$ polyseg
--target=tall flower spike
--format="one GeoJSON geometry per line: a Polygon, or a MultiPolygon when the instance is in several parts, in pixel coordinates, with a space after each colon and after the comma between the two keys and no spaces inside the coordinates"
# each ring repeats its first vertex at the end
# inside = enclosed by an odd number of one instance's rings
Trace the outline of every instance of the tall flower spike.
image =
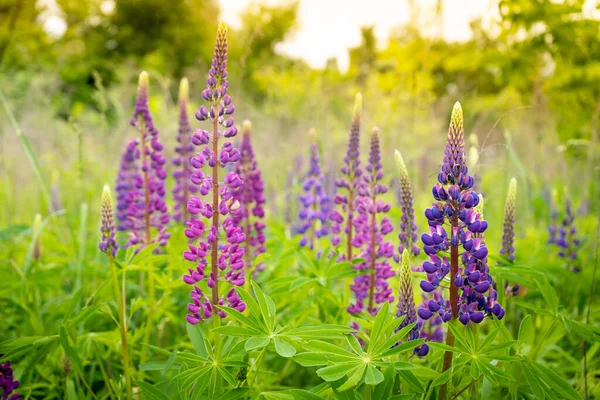
{"type": "Polygon", "coordinates": [[[393,225],[387,216],[379,217],[390,211],[391,205],[378,198],[388,191],[388,187],[380,183],[384,176],[381,162],[379,142],[379,130],[375,127],[371,133],[371,143],[368,163],[362,176],[363,182],[358,191],[357,210],[358,214],[354,222],[356,229],[356,234],[353,240],[353,245],[360,249],[360,256],[364,261],[354,266],[362,274],[354,278],[351,289],[354,293],[355,301],[347,309],[350,314],[358,314],[366,307],[368,313],[375,316],[379,309],[378,304],[395,301],[388,280],[396,274],[391,267],[390,260],[394,253],[394,247],[391,242],[385,240],[385,236],[393,231],[393,225]]]}
{"type": "Polygon", "coordinates": [[[580,241],[577,237],[577,230],[574,221],[574,217],[572,203],[570,198],[567,193],[565,204],[565,215],[561,222],[560,226],[557,227],[553,244],[559,247],[558,256],[566,260],[567,268],[575,272],[580,272],[580,264],[577,251],[580,245],[580,241]]]}
{"type": "Polygon", "coordinates": [[[19,381],[15,380],[13,372],[10,361],[5,362],[0,364],[0,388],[2,391],[1,395],[2,400],[22,400],[23,397],[14,392],[19,386],[19,381]]]}
{"type": "Polygon", "coordinates": [[[450,292],[449,302],[441,298],[437,301],[431,300],[420,307],[418,312],[420,317],[426,320],[438,314],[446,321],[457,317],[464,325],[471,321],[479,324],[485,316],[495,315],[500,320],[504,315],[504,310],[496,301],[497,295],[487,261],[488,250],[482,235],[487,230],[487,223],[475,209],[481,199],[473,189],[474,179],[470,176],[465,161],[462,107],[457,102],[452,113],[443,165],[438,176],[438,183],[432,189],[433,196],[436,201],[425,213],[429,226],[429,233],[422,234],[423,248],[429,259],[423,263],[422,268],[427,274],[427,279],[421,282],[421,288],[428,293],[435,291],[449,274],[450,292]],[[449,249],[450,260],[446,257],[449,249]]]}
{"type": "Polygon", "coordinates": [[[345,253],[340,255],[340,259],[352,260],[353,256],[353,247],[352,243],[354,234],[354,228],[353,223],[359,186],[361,185],[361,179],[362,171],[360,167],[360,128],[362,109],[362,96],[359,92],[355,98],[353,114],[350,129],[348,147],[346,155],[344,159],[344,164],[341,168],[342,177],[335,182],[338,191],[335,195],[334,202],[336,209],[331,212],[330,217],[332,224],[332,244],[336,246],[340,245],[342,241],[342,233],[345,237],[345,253]]]}
{"type": "MultiPolygon", "coordinates": [[[[505,205],[503,230],[501,254],[508,258],[511,262],[514,261],[514,234],[515,214],[515,210],[517,186],[517,182],[515,178],[512,178],[509,185],[508,193],[505,205]]],[[[505,283],[505,288],[506,294],[515,296],[518,294],[520,287],[518,284],[510,285],[507,280],[505,283]]]]}
{"type": "Polygon", "coordinates": [[[182,78],[179,89],[179,125],[177,139],[177,145],[175,148],[176,155],[173,159],[173,163],[174,167],[173,174],[175,185],[172,191],[174,202],[173,219],[179,222],[184,223],[188,220],[187,203],[191,194],[197,192],[197,186],[190,182],[190,177],[191,171],[190,160],[193,155],[194,146],[191,142],[191,129],[188,114],[189,92],[189,84],[187,78],[182,78]]]}
{"type": "Polygon", "coordinates": [[[251,136],[252,126],[250,121],[246,120],[242,126],[242,140],[240,148],[241,157],[240,162],[236,164],[236,172],[243,181],[243,185],[236,190],[234,194],[234,199],[238,201],[241,207],[241,211],[233,216],[234,221],[236,225],[242,228],[246,236],[245,249],[245,264],[247,270],[253,267],[254,272],[264,270],[264,265],[261,263],[252,267],[252,259],[265,252],[265,237],[264,230],[266,226],[264,222],[265,210],[264,184],[262,178],[261,173],[256,160],[251,141],[251,136]]]}
{"type": "Polygon", "coordinates": [[[216,42],[211,67],[208,72],[207,88],[202,91],[202,98],[206,101],[208,106],[203,105],[194,113],[197,120],[211,122],[211,132],[198,128],[191,137],[191,141],[199,150],[190,161],[191,167],[190,181],[197,186],[201,196],[213,195],[206,201],[193,194],[186,205],[191,217],[184,232],[191,241],[189,248],[182,256],[193,265],[182,279],[192,287],[191,294],[192,301],[188,305],[188,312],[186,319],[192,326],[216,313],[223,319],[227,314],[218,307],[226,304],[242,312],[247,308],[236,292],[235,287],[245,285],[244,264],[244,243],[246,236],[242,229],[235,224],[234,217],[242,211],[239,202],[234,199],[234,194],[243,184],[241,178],[234,172],[231,164],[240,161],[240,152],[235,148],[230,140],[225,140],[220,147],[219,139],[223,137],[228,139],[236,136],[237,132],[232,115],[235,109],[228,92],[227,69],[227,27],[222,21],[218,27],[216,42]],[[205,294],[196,284],[206,278],[211,294],[205,294]],[[223,296],[218,290],[226,281],[233,287],[223,296]],[[206,271],[210,254],[210,270],[206,271]],[[223,238],[225,243],[219,243],[223,238]],[[224,279],[220,276],[223,271],[224,279]],[[220,171],[224,173],[220,178],[220,171]]]}
{"type": "Polygon", "coordinates": [[[307,246],[313,250],[315,240],[325,236],[329,233],[327,223],[329,212],[329,198],[325,189],[325,176],[322,171],[321,164],[315,130],[311,129],[309,132],[310,141],[309,150],[310,155],[309,168],[302,185],[302,192],[299,197],[300,209],[297,215],[301,223],[296,232],[302,236],[299,244],[303,247],[307,246]]]}
{"type": "MultiPolygon", "coordinates": [[[[401,258],[400,283],[398,299],[397,313],[397,317],[405,316],[405,317],[398,327],[399,330],[415,322],[418,322],[414,299],[414,294],[412,282],[412,272],[410,264],[410,255],[407,249],[403,249],[401,258]]],[[[408,341],[420,338],[420,322],[408,333],[408,341]]],[[[414,349],[414,352],[420,356],[425,356],[428,352],[429,348],[427,344],[424,344],[414,349]]]]}
{"type": "Polygon", "coordinates": [[[163,146],[160,141],[150,113],[148,102],[148,94],[149,80],[148,75],[145,71],[140,74],[134,114],[131,120],[131,125],[137,129],[141,137],[128,143],[121,160],[121,166],[117,179],[116,189],[117,193],[117,217],[119,221],[118,229],[129,232],[129,239],[124,247],[138,246],[136,251],[155,242],[164,247],[170,236],[166,229],[170,218],[165,200],[166,191],[165,182],[167,175],[165,168],[166,159],[162,154],[163,146]]]}
{"type": "Polygon", "coordinates": [[[400,228],[398,253],[402,255],[405,249],[409,249],[414,256],[420,255],[420,248],[416,243],[418,238],[417,227],[415,220],[413,204],[413,196],[411,184],[407,169],[401,154],[397,149],[394,155],[399,176],[400,184],[400,203],[402,212],[400,228]]]}
{"type": "Polygon", "coordinates": [[[113,257],[115,256],[118,249],[118,245],[115,239],[115,227],[113,215],[113,204],[111,192],[109,187],[106,184],[103,189],[101,203],[101,241],[99,245],[100,250],[113,257]]]}

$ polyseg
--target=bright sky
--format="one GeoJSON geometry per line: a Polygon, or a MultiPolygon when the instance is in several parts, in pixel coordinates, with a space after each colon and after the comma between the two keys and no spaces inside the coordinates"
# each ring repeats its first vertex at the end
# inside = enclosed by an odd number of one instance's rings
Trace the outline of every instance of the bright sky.
{"type": "MultiPolygon", "coordinates": [[[[346,70],[348,63],[348,48],[360,44],[360,26],[374,25],[378,41],[383,44],[389,35],[390,29],[408,22],[411,17],[408,0],[300,0],[299,18],[300,26],[296,34],[280,46],[278,50],[285,54],[304,59],[313,67],[323,67],[327,59],[333,57],[337,58],[340,68],[346,70]]],[[[483,16],[487,18],[493,15],[495,0],[443,0],[443,10],[441,23],[433,20],[434,11],[437,0],[414,0],[421,10],[420,24],[440,30],[446,39],[460,41],[469,39],[470,35],[469,23],[472,19],[483,16]]],[[[234,27],[240,26],[238,14],[253,2],[249,0],[220,0],[223,20],[234,27]]],[[[261,0],[265,3],[276,4],[286,0],[261,0]]]]}

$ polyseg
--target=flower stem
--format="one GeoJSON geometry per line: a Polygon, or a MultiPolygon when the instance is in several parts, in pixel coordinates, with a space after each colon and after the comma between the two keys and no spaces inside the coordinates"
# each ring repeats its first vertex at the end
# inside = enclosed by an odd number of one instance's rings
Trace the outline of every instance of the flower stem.
{"type": "MultiPolygon", "coordinates": [[[[110,269],[112,277],[116,301],[118,305],[119,321],[122,344],[123,368],[123,373],[125,378],[127,394],[127,399],[132,400],[132,391],[129,356],[127,337],[127,328],[125,304],[126,296],[125,291],[121,292],[116,269],[113,257],[110,257],[110,269]]],[[[123,285],[125,280],[125,274],[123,271],[123,285]]]]}
{"type": "Polygon", "coordinates": [[[219,290],[218,292],[218,278],[219,274],[218,265],[218,246],[219,214],[219,188],[218,157],[218,138],[219,134],[218,129],[218,105],[216,101],[214,101],[213,106],[215,116],[213,119],[213,155],[216,162],[212,168],[213,200],[212,208],[213,210],[212,226],[216,231],[215,239],[212,243],[211,259],[212,275],[213,273],[214,284],[212,288],[212,297],[213,313],[216,313],[216,308],[218,305],[219,290]]]}
{"type": "MultiPolygon", "coordinates": [[[[451,250],[450,259],[451,263],[450,278],[450,298],[452,313],[452,320],[448,323],[454,323],[458,316],[458,289],[454,281],[455,276],[458,274],[458,246],[451,246],[451,250]]],[[[447,350],[444,355],[443,367],[442,374],[452,367],[453,353],[447,350]]],[[[451,235],[455,234],[453,228],[458,226],[458,218],[457,205],[455,205],[455,212],[452,217],[451,224],[452,228],[451,235]]],[[[447,386],[447,382],[440,387],[440,399],[444,400],[448,398],[447,386]]],[[[446,343],[449,346],[453,346],[455,338],[450,329],[448,329],[446,343]]]]}

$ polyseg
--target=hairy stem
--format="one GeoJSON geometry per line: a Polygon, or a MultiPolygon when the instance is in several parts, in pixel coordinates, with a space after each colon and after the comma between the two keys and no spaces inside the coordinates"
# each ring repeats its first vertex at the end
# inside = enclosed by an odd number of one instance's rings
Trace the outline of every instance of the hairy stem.
{"type": "MultiPolygon", "coordinates": [[[[455,276],[458,274],[458,263],[459,251],[458,246],[451,246],[451,250],[450,259],[451,263],[450,278],[450,298],[452,313],[452,318],[450,323],[454,323],[458,316],[458,289],[454,281],[455,276]]],[[[444,355],[442,374],[452,367],[453,353],[447,350],[444,355]]],[[[457,206],[455,206],[455,212],[452,217],[451,222],[451,234],[453,234],[453,229],[458,226],[458,217],[457,206]]],[[[440,387],[440,399],[445,400],[448,396],[447,382],[440,387]]],[[[446,343],[449,346],[453,346],[455,338],[451,331],[448,329],[446,343]]]]}
{"type": "Polygon", "coordinates": [[[127,394],[127,399],[132,400],[132,390],[130,370],[129,355],[127,339],[127,328],[125,304],[125,290],[121,294],[117,273],[115,266],[114,259],[110,256],[110,267],[113,283],[115,298],[118,305],[119,321],[122,344],[123,368],[123,373],[125,378],[127,394]]]}
{"type": "Polygon", "coordinates": [[[218,163],[217,159],[218,155],[218,138],[219,134],[218,129],[218,105],[216,100],[213,105],[215,116],[213,119],[213,152],[215,160],[215,164],[212,168],[213,198],[213,202],[212,206],[213,210],[212,226],[217,232],[215,239],[212,243],[211,260],[212,273],[214,280],[214,284],[212,288],[212,297],[213,313],[215,313],[218,305],[219,292],[218,287],[218,278],[219,274],[218,265],[218,244],[219,238],[218,234],[219,228],[219,180],[218,163]]]}

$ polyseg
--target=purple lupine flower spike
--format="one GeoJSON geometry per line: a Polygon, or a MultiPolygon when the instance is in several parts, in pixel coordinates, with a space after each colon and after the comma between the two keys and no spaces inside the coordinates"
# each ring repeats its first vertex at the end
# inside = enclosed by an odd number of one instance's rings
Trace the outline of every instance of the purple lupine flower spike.
{"type": "Polygon", "coordinates": [[[118,245],[115,239],[115,225],[113,215],[113,203],[110,189],[106,184],[103,189],[101,204],[101,235],[102,233],[101,241],[99,245],[99,249],[113,257],[115,256],[118,249],[118,245]]]}
{"type": "Polygon", "coordinates": [[[190,160],[193,155],[194,146],[191,142],[191,129],[188,114],[189,90],[189,84],[187,78],[183,78],[180,83],[179,92],[179,125],[177,139],[177,145],[175,148],[176,155],[173,159],[173,163],[174,167],[173,174],[175,185],[172,191],[174,202],[174,208],[172,218],[177,221],[183,223],[187,222],[189,215],[187,211],[187,205],[190,195],[197,192],[197,186],[190,182],[190,177],[191,171],[190,160]]]}
{"type": "MultiPolygon", "coordinates": [[[[15,380],[13,372],[10,361],[5,362],[0,364],[0,388],[2,392],[2,400],[21,400],[24,398],[18,394],[13,392],[19,387],[19,381],[15,380]]],[[[0,353],[0,357],[2,356],[0,353]]]]}
{"type": "Polygon", "coordinates": [[[397,149],[394,154],[400,181],[400,201],[402,213],[400,228],[398,253],[403,254],[404,249],[408,249],[415,256],[420,255],[420,248],[416,243],[418,238],[417,227],[415,220],[413,204],[413,196],[411,184],[407,169],[401,154],[397,149]]]}
{"type": "Polygon", "coordinates": [[[427,274],[427,280],[421,281],[420,287],[427,293],[434,292],[448,276],[450,283],[450,293],[449,302],[440,298],[439,301],[431,300],[419,307],[418,313],[421,318],[427,320],[437,314],[446,322],[457,317],[464,325],[471,321],[479,324],[485,316],[495,315],[499,319],[504,317],[504,309],[496,301],[497,295],[487,261],[488,250],[482,235],[487,230],[487,223],[476,210],[481,197],[473,190],[474,180],[469,174],[465,158],[462,108],[457,102],[452,113],[444,159],[438,178],[438,182],[432,190],[435,201],[425,213],[429,226],[429,233],[422,234],[423,248],[429,259],[423,263],[422,268],[427,274]]]}
{"type": "Polygon", "coordinates": [[[302,185],[302,193],[299,197],[300,209],[297,215],[301,223],[296,232],[302,236],[299,244],[303,247],[307,246],[313,250],[316,239],[326,236],[329,232],[327,223],[329,212],[329,197],[326,192],[325,187],[325,176],[322,171],[318,145],[316,139],[315,129],[309,131],[310,142],[309,149],[310,155],[309,168],[302,185]]]}
{"type": "Polygon", "coordinates": [[[379,144],[379,129],[373,128],[371,135],[371,143],[368,163],[362,176],[363,182],[358,191],[359,197],[357,204],[357,216],[353,223],[356,228],[356,234],[353,240],[353,245],[360,249],[360,258],[365,260],[353,267],[361,271],[362,275],[355,277],[350,289],[354,292],[355,300],[347,309],[350,314],[358,314],[366,307],[368,314],[375,315],[379,309],[377,305],[386,302],[393,302],[394,298],[388,279],[396,275],[391,266],[390,261],[394,253],[394,247],[391,242],[385,240],[385,236],[393,231],[393,225],[387,216],[380,218],[379,216],[388,212],[392,206],[379,198],[388,191],[388,187],[381,183],[383,176],[379,144]]]}
{"type": "MultiPolygon", "coordinates": [[[[240,203],[241,207],[241,211],[233,217],[235,224],[243,229],[246,236],[245,249],[245,265],[248,270],[252,267],[252,258],[256,257],[266,251],[265,246],[265,237],[264,230],[266,226],[264,222],[265,210],[264,184],[262,179],[261,172],[256,161],[251,141],[251,133],[252,127],[250,121],[246,120],[242,126],[242,140],[240,148],[241,159],[236,165],[236,172],[242,180],[243,184],[234,194],[234,199],[240,203]]],[[[261,263],[252,268],[255,272],[264,270],[264,265],[261,263]]]]}
{"type": "MultiPolygon", "coordinates": [[[[398,298],[397,313],[397,317],[405,316],[404,320],[399,324],[398,329],[399,330],[415,322],[419,322],[409,333],[407,337],[409,341],[417,339],[420,337],[420,329],[422,323],[418,321],[414,298],[414,294],[412,282],[412,272],[410,264],[410,255],[407,249],[404,249],[401,258],[400,283],[398,298]]],[[[429,347],[426,343],[414,349],[414,352],[420,356],[424,356],[429,352],[429,347]]]]}
{"type": "MultiPolygon", "coordinates": [[[[502,244],[500,254],[504,255],[510,262],[514,261],[514,234],[515,214],[515,210],[517,186],[517,182],[515,178],[512,178],[509,185],[508,193],[505,205],[502,244]]],[[[518,294],[520,287],[518,284],[510,285],[506,280],[505,287],[506,294],[515,296],[518,294]]]]}
{"type": "Polygon", "coordinates": [[[236,136],[237,132],[232,115],[235,109],[228,92],[227,69],[227,26],[221,21],[218,27],[215,48],[211,66],[208,73],[207,88],[202,91],[202,98],[208,103],[199,108],[194,115],[198,121],[210,121],[212,132],[197,128],[190,140],[198,150],[190,161],[191,168],[190,181],[197,186],[201,197],[210,194],[208,201],[192,194],[187,204],[187,209],[191,216],[184,233],[191,241],[189,248],[182,256],[193,265],[183,277],[184,281],[192,287],[191,294],[192,302],[188,304],[187,322],[194,325],[216,313],[223,319],[226,315],[220,306],[227,305],[242,312],[247,308],[234,288],[245,284],[244,262],[244,243],[246,236],[241,227],[236,226],[234,219],[242,210],[240,203],[233,196],[243,185],[242,179],[235,172],[231,171],[230,164],[240,161],[240,152],[235,148],[230,140],[225,140],[219,148],[219,139],[223,137],[228,139],[236,136]],[[196,284],[205,279],[212,294],[205,294],[196,284]],[[219,292],[219,286],[227,282],[233,286],[224,297],[219,292]],[[211,262],[208,272],[206,270],[209,254],[211,262]],[[225,238],[225,243],[218,242],[225,238]],[[222,215],[224,220],[220,221],[222,215]]]}
{"type": "Polygon", "coordinates": [[[337,208],[331,212],[330,217],[332,224],[332,244],[336,246],[340,245],[342,241],[342,232],[346,237],[345,243],[346,249],[345,253],[340,255],[340,259],[352,260],[353,256],[353,247],[352,243],[354,235],[354,227],[353,223],[358,195],[358,190],[362,182],[361,177],[362,171],[360,167],[360,125],[362,110],[362,95],[358,93],[355,99],[353,115],[350,130],[348,148],[341,171],[343,177],[335,182],[338,190],[334,198],[334,202],[337,208]],[[343,193],[341,189],[345,189],[343,193]]]}
{"type": "Polygon", "coordinates": [[[161,246],[165,246],[170,235],[167,231],[167,225],[170,219],[165,199],[166,192],[165,181],[167,174],[164,168],[167,159],[162,155],[163,146],[158,137],[158,131],[155,127],[151,116],[148,104],[148,92],[149,80],[147,72],[141,72],[139,79],[135,109],[131,123],[140,133],[140,138],[129,142],[122,157],[121,166],[117,180],[117,216],[119,220],[119,230],[128,231],[129,239],[124,247],[137,246],[137,251],[152,243],[157,243],[161,246]]]}
{"type": "MultiPolygon", "coordinates": [[[[555,228],[555,235],[553,243],[559,248],[558,256],[566,260],[567,268],[575,272],[580,272],[580,264],[578,260],[578,255],[577,251],[581,241],[577,237],[577,230],[575,225],[571,199],[567,195],[565,207],[565,214],[559,226],[555,228]]],[[[557,215],[554,219],[558,219],[557,215]]]]}

